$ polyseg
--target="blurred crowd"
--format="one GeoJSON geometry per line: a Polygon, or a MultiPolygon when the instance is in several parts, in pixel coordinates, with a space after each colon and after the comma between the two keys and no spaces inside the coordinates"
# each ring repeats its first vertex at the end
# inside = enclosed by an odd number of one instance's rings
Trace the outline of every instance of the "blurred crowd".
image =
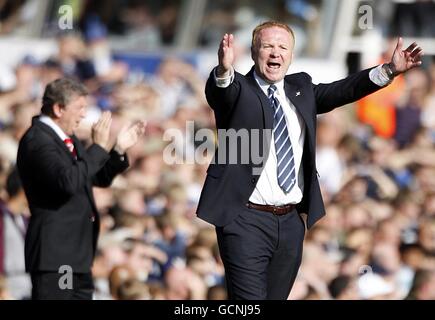
{"type": "Polygon", "coordinates": [[[435,60],[426,68],[412,69],[406,76],[395,79],[391,86],[363,99],[350,108],[341,108],[318,118],[317,147],[317,165],[322,191],[326,204],[326,216],[309,231],[306,236],[302,266],[294,287],[290,295],[290,299],[435,299],[435,124],[433,120],[435,104],[435,60]]]}
{"type": "MultiPolygon", "coordinates": [[[[113,139],[124,124],[140,120],[147,120],[146,137],[129,152],[130,168],[124,175],[117,178],[110,189],[95,188],[94,192],[97,206],[101,215],[101,233],[93,271],[96,285],[95,299],[199,299],[224,297],[223,280],[223,267],[220,261],[213,229],[195,217],[195,210],[207,165],[171,165],[165,162],[163,156],[164,148],[171,142],[164,138],[165,130],[177,128],[186,135],[185,144],[190,151],[195,147],[185,129],[187,120],[195,120],[195,129],[215,127],[211,111],[206,104],[204,93],[204,82],[193,66],[174,57],[165,58],[154,75],[133,76],[126,65],[112,60],[106,37],[94,34],[89,38],[74,34],[66,34],[58,37],[58,53],[45,61],[38,61],[30,55],[25,57],[14,70],[14,84],[0,93],[0,297],[7,298],[24,299],[30,296],[31,289],[29,277],[24,271],[24,237],[29,217],[27,202],[15,166],[17,149],[19,140],[31,123],[32,117],[39,114],[42,94],[47,83],[64,76],[80,79],[90,91],[87,115],[75,135],[89,145],[91,127],[103,111],[110,110],[113,118],[112,131],[113,139]]],[[[179,157],[185,157],[185,152],[181,148],[179,157]]]]}
{"type": "MultiPolygon", "coordinates": [[[[175,150],[175,156],[185,160],[186,154],[199,146],[186,128],[187,121],[194,121],[194,131],[215,128],[214,117],[204,97],[205,80],[194,66],[174,56],[163,59],[156,73],[139,75],[122,62],[114,61],[105,34],[97,28],[83,34],[66,34],[58,36],[58,53],[43,62],[28,55],[12,70],[13,77],[6,87],[0,84],[0,299],[29,299],[31,291],[30,277],[24,271],[24,238],[29,217],[29,209],[15,166],[16,156],[19,140],[31,123],[31,119],[40,112],[42,94],[46,84],[62,76],[74,77],[82,81],[90,91],[88,112],[76,135],[89,145],[91,126],[103,111],[110,110],[113,118],[112,133],[114,139],[123,124],[141,119],[148,121],[145,137],[129,152],[130,168],[107,189],[94,188],[95,200],[101,216],[101,230],[93,271],[96,289],[94,299],[226,299],[224,268],[220,258],[214,228],[196,217],[195,212],[208,164],[169,164],[162,155],[169,142],[164,137],[166,130],[177,128],[183,136],[183,145],[175,150]]],[[[289,299],[435,299],[435,60],[396,79],[390,87],[345,108],[339,109],[318,118],[317,164],[327,215],[306,234],[302,266],[289,299]]]]}

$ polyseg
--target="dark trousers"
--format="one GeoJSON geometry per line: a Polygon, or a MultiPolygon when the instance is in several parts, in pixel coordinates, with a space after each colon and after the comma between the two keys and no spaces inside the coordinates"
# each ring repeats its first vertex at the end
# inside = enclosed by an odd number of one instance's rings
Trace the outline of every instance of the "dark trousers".
{"type": "Polygon", "coordinates": [[[72,278],[72,289],[66,288],[59,284],[60,279],[61,283],[65,283],[61,278],[65,274],[54,272],[37,272],[31,274],[32,288],[32,300],[92,300],[92,297],[94,289],[92,274],[90,273],[73,273],[72,278]]]}
{"type": "Polygon", "coordinates": [[[301,262],[303,242],[305,231],[305,225],[301,217],[295,210],[283,216],[276,216],[271,213],[249,208],[245,209],[228,225],[216,228],[220,253],[225,267],[227,289],[229,299],[258,300],[272,299],[277,300],[286,300],[294,283],[301,262]]]}

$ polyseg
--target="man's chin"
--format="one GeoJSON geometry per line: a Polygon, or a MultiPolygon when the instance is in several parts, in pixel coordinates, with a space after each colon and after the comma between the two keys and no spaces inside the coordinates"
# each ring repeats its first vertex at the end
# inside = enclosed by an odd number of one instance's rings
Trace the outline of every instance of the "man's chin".
{"type": "Polygon", "coordinates": [[[77,130],[78,130],[78,126],[76,126],[73,128],[68,130],[68,132],[64,132],[68,135],[74,135],[77,130]]]}
{"type": "Polygon", "coordinates": [[[80,123],[75,124],[74,126],[71,130],[72,134],[76,133],[80,128],[80,123]]]}
{"type": "Polygon", "coordinates": [[[283,78],[283,76],[281,75],[265,75],[265,81],[271,84],[281,81],[283,78]]]}

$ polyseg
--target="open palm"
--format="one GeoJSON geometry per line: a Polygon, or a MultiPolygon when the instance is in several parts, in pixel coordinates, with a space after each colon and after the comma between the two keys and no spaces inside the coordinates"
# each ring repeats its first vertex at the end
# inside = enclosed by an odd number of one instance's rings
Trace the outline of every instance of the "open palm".
{"type": "Polygon", "coordinates": [[[403,73],[417,66],[421,65],[421,58],[423,54],[422,48],[419,47],[416,42],[412,43],[409,47],[402,51],[403,42],[403,38],[399,37],[397,44],[392,57],[392,62],[395,68],[396,75],[397,74],[403,73]]]}
{"type": "Polygon", "coordinates": [[[233,34],[228,34],[226,33],[223,38],[220,44],[218,52],[218,56],[219,64],[217,72],[218,70],[218,75],[221,76],[226,73],[231,69],[234,62],[235,57],[234,48],[234,38],[233,34]]]}
{"type": "Polygon", "coordinates": [[[116,143],[116,150],[120,150],[123,154],[124,152],[135,144],[136,144],[140,136],[144,134],[145,130],[145,122],[141,121],[139,122],[138,122],[132,126],[125,126],[123,127],[118,135],[116,143]]]}

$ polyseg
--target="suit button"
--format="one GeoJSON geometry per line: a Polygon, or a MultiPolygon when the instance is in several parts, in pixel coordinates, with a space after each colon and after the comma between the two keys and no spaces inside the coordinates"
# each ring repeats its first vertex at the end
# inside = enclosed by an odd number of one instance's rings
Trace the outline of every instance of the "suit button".
{"type": "Polygon", "coordinates": [[[254,178],[252,178],[251,182],[254,183],[256,182],[256,179],[254,178]]]}

